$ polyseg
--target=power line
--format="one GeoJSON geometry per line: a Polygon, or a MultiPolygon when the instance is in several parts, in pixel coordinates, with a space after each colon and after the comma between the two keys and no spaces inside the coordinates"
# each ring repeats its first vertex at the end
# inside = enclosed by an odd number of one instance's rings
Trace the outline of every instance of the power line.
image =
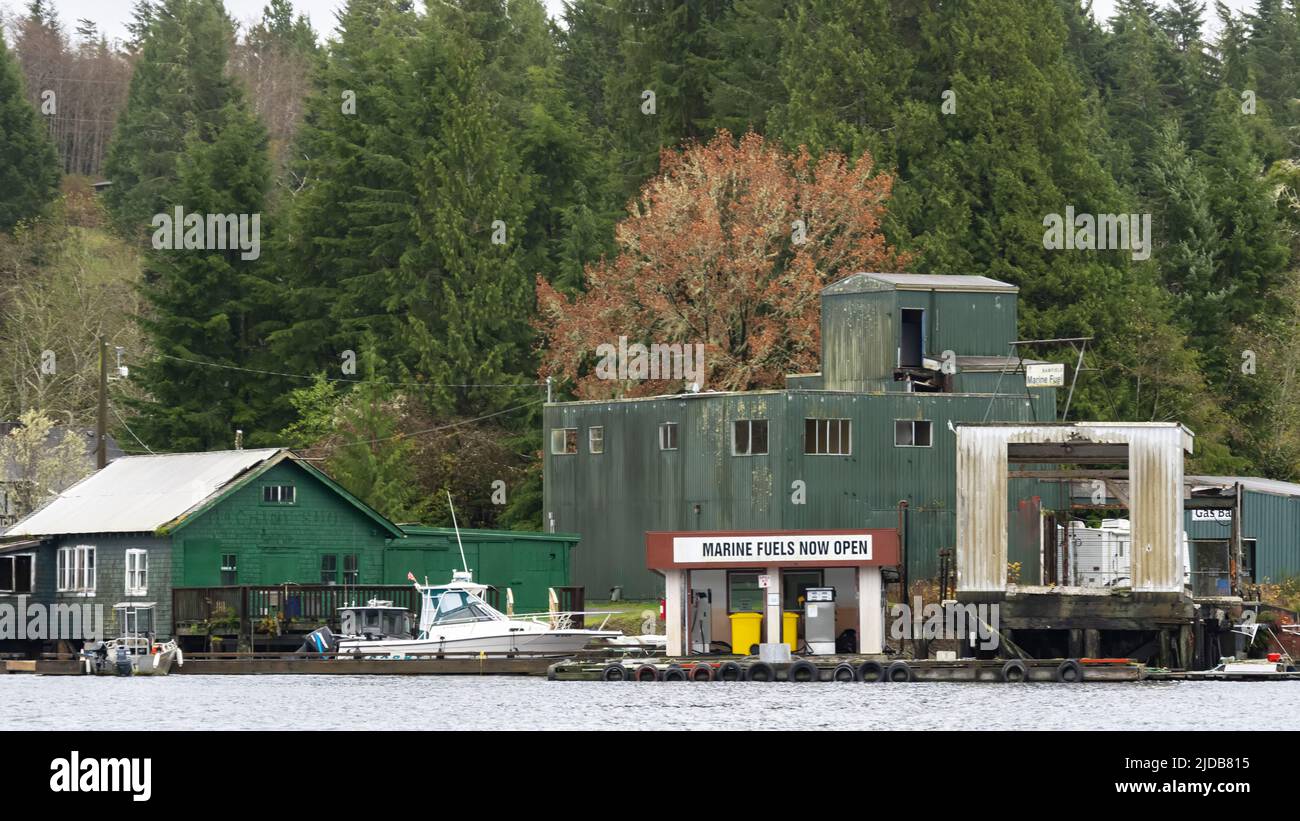
{"type": "Polygon", "coordinates": [[[375,384],[402,387],[430,388],[437,387],[469,388],[480,387],[505,388],[542,387],[546,382],[522,383],[439,383],[417,382],[412,383],[330,377],[320,375],[298,374],[265,370],[215,363],[157,353],[158,358],[165,359],[214,368],[272,376],[301,379],[314,381],[322,378],[326,381],[354,384],[375,384]]]}
{"type": "Polygon", "coordinates": [[[146,445],[132,429],[126,421],[118,411],[115,405],[109,403],[110,408],[118,420],[137,443],[142,447],[151,455],[158,455],[146,445]]]}
{"type": "Polygon", "coordinates": [[[347,447],[372,444],[398,438],[409,437],[438,432],[482,421],[529,407],[538,404],[542,404],[545,400],[540,399],[481,416],[427,429],[399,433],[392,435],[373,439],[342,443],[335,447],[347,447]]]}

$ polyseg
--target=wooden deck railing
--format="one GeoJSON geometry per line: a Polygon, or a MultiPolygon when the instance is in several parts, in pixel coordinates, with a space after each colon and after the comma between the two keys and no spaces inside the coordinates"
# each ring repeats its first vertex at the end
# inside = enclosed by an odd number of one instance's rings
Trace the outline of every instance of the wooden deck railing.
{"type": "Polygon", "coordinates": [[[216,633],[247,633],[251,624],[273,618],[283,626],[296,625],[301,627],[327,625],[336,631],[339,627],[338,607],[350,605],[363,605],[371,599],[387,600],[418,615],[420,599],[412,585],[369,585],[355,586],[289,585],[254,585],[172,588],[173,633],[183,628],[199,628],[216,633]]]}
{"type": "MultiPolygon", "coordinates": [[[[247,635],[251,632],[267,632],[254,629],[262,621],[272,619],[279,623],[279,631],[304,632],[324,624],[336,631],[340,629],[338,608],[347,605],[363,605],[371,599],[387,600],[410,611],[417,624],[420,607],[419,596],[413,585],[355,585],[251,585],[172,588],[172,636],[182,631],[229,635],[247,635]]],[[[561,611],[579,611],[584,608],[585,600],[583,587],[555,587],[561,611]]],[[[485,602],[504,613],[504,596],[501,590],[490,586],[484,593],[485,602]]],[[[583,617],[574,617],[573,626],[583,627],[583,617]]]]}

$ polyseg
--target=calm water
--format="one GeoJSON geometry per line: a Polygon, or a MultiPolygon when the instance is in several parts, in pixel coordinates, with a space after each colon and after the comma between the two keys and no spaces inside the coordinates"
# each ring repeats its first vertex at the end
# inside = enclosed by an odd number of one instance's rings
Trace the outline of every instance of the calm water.
{"type": "Polygon", "coordinates": [[[673,683],[550,682],[535,678],[404,676],[175,676],[160,678],[0,676],[0,729],[141,729],[141,716],[155,729],[741,729],[1200,729],[1213,720],[1216,729],[1300,729],[1300,682],[1187,682],[1082,685],[921,683],[907,684],[673,683]]]}

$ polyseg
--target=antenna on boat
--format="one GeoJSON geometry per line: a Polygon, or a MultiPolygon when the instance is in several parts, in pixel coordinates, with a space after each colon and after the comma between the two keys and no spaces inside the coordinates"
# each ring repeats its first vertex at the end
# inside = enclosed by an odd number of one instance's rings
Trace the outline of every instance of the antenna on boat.
{"type": "Polygon", "coordinates": [[[447,490],[446,492],[453,521],[453,523],[462,560],[462,565],[466,573],[470,572],[468,567],[463,548],[454,510],[454,506],[450,492],[447,490]]]}

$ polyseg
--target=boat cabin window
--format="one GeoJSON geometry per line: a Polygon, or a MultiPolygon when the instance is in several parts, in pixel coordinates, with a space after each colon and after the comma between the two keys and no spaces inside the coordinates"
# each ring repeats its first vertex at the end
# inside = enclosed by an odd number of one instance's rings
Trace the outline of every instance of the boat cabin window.
{"type": "Polygon", "coordinates": [[[154,629],[152,608],[118,608],[117,611],[120,630],[125,635],[142,635],[151,634],[154,629]]]}
{"type": "Polygon", "coordinates": [[[370,636],[408,636],[411,632],[410,618],[407,611],[395,608],[342,608],[341,623],[344,634],[360,634],[370,636]]]}
{"type": "Polygon", "coordinates": [[[439,598],[434,623],[442,623],[491,620],[492,616],[485,610],[477,600],[471,598],[463,591],[451,590],[443,593],[439,598]]]}

